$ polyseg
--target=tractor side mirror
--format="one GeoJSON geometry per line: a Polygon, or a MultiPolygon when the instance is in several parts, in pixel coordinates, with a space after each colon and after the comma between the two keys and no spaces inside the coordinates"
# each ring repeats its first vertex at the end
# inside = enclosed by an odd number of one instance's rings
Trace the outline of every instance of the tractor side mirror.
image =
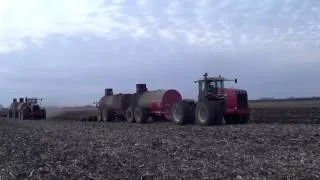
{"type": "Polygon", "coordinates": [[[238,82],[237,78],[233,81],[236,83],[238,82]]]}

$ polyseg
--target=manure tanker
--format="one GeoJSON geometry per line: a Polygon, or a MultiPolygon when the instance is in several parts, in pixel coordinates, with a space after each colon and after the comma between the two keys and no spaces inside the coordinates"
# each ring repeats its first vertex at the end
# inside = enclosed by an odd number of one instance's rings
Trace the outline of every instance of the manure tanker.
{"type": "Polygon", "coordinates": [[[136,92],[132,94],[113,94],[113,89],[109,88],[105,89],[105,96],[102,97],[97,104],[97,107],[99,111],[98,117],[98,121],[112,121],[116,118],[124,119],[131,123],[135,122],[142,123],[146,123],[149,118],[153,118],[154,120],[158,120],[163,119],[170,120],[172,119],[171,110],[174,104],[182,100],[182,96],[178,91],[173,89],[163,90],[156,90],[148,91],[146,84],[136,84],[136,92]]]}

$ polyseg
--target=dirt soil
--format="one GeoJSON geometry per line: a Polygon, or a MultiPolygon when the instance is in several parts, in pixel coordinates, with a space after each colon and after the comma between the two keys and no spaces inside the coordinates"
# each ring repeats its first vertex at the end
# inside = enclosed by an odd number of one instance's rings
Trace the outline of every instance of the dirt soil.
{"type": "Polygon", "coordinates": [[[294,123],[315,124],[320,124],[320,108],[314,107],[303,107],[297,108],[299,107],[292,108],[294,107],[287,108],[281,107],[283,108],[251,108],[251,116],[250,123],[290,123],[290,124],[294,123]]]}
{"type": "MultiPolygon", "coordinates": [[[[320,124],[320,107],[286,107],[278,108],[270,107],[268,108],[251,108],[250,111],[251,115],[249,123],[288,123],[292,124],[293,123],[316,124],[320,124]]],[[[51,118],[55,119],[74,120],[79,120],[85,116],[89,116],[98,115],[98,111],[95,109],[87,109],[83,110],[79,109],[72,109],[74,110],[62,111],[51,118]]]]}
{"type": "Polygon", "coordinates": [[[170,123],[130,124],[123,122],[104,123],[54,120],[36,121],[28,121],[0,120],[0,179],[113,179],[175,179],[179,178],[190,179],[299,179],[320,179],[320,125],[316,124],[311,125],[305,124],[262,124],[230,125],[207,127],[200,127],[195,125],[181,126],[176,126],[170,123]]]}

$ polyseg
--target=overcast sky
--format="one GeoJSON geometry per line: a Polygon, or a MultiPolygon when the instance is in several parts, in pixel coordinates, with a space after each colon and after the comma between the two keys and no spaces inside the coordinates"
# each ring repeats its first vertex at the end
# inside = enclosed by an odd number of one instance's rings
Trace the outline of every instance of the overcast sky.
{"type": "Polygon", "coordinates": [[[173,88],[179,90],[185,98],[196,97],[197,91],[194,81],[207,71],[211,75],[223,75],[229,78],[238,78],[239,82],[234,87],[246,89],[251,99],[260,97],[315,96],[320,95],[319,77],[320,73],[320,0],[167,0],[27,0],[0,0],[0,68],[1,82],[0,104],[9,104],[13,97],[35,96],[45,98],[46,104],[90,104],[104,94],[104,88],[114,88],[114,92],[134,92],[136,83],[147,83],[150,89],[173,88]]]}

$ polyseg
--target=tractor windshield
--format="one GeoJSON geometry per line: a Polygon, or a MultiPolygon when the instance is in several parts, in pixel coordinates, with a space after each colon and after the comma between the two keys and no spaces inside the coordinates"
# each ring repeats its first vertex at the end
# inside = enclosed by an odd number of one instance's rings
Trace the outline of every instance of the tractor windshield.
{"type": "Polygon", "coordinates": [[[224,82],[219,80],[220,81],[209,81],[209,86],[208,84],[209,89],[216,88],[224,88],[224,82]]]}

